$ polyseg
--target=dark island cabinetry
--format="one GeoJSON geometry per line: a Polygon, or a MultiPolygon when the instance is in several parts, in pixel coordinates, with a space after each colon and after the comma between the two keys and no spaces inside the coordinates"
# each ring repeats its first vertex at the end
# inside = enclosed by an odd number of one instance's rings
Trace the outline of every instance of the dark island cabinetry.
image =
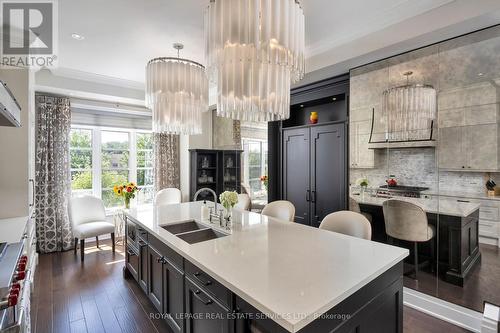
{"type": "MultiPolygon", "coordinates": [[[[290,331],[280,325],[274,317],[268,317],[227,288],[162,242],[155,235],[147,233],[137,222],[126,217],[126,260],[124,270],[124,277],[133,277],[143,289],[154,306],[170,327],[173,333],[285,333],[290,331]]],[[[387,333],[402,333],[403,290],[402,279],[402,262],[400,262],[323,314],[318,314],[304,327],[297,331],[301,333],[352,332],[387,333]]]]}

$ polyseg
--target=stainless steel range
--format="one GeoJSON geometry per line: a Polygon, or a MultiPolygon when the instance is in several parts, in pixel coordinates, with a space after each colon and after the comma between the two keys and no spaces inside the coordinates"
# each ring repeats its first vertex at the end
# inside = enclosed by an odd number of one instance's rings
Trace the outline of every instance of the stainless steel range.
{"type": "Polygon", "coordinates": [[[21,328],[27,326],[20,323],[26,323],[26,318],[29,318],[29,298],[30,288],[27,276],[28,258],[23,252],[24,242],[16,243],[0,243],[0,332],[18,332],[20,331],[27,332],[21,328]]]}
{"type": "Polygon", "coordinates": [[[379,197],[393,197],[395,196],[404,197],[421,198],[421,192],[428,190],[429,188],[426,187],[408,186],[397,185],[393,186],[383,185],[378,188],[376,194],[379,197]]]}

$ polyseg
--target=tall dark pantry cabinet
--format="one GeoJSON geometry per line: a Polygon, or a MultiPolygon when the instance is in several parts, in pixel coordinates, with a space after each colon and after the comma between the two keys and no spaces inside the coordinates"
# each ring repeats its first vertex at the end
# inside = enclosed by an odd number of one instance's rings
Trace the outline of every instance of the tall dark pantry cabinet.
{"type": "Polygon", "coordinates": [[[292,97],[291,117],[285,121],[270,123],[269,128],[269,196],[271,201],[281,199],[291,201],[296,207],[295,222],[317,227],[325,216],[332,212],[347,209],[348,203],[348,146],[347,133],[349,86],[348,77],[343,76],[292,90],[292,97]],[[311,112],[318,112],[318,124],[309,124],[309,116],[311,112]]]}

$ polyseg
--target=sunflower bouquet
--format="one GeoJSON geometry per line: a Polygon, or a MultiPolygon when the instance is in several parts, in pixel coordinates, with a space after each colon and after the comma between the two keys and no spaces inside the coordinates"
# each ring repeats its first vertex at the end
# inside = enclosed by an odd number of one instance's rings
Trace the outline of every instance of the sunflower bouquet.
{"type": "Polygon", "coordinates": [[[124,199],[125,205],[126,210],[130,208],[130,200],[134,198],[136,194],[139,190],[135,183],[131,182],[130,183],[122,185],[115,185],[113,189],[114,192],[116,196],[125,198],[124,199]]]}

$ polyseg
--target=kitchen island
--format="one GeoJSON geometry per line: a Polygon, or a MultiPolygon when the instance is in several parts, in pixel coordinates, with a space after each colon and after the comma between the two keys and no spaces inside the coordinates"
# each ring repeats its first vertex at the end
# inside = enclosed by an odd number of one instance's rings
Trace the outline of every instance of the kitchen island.
{"type": "Polygon", "coordinates": [[[130,210],[126,214],[126,256],[125,277],[134,277],[174,332],[206,333],[215,332],[351,332],[361,328],[371,332],[402,332],[402,262],[409,252],[405,249],[355,238],[294,223],[283,221],[253,213],[234,210],[231,229],[200,220],[201,202],[195,202],[130,210]],[[193,228],[206,229],[199,234],[211,235],[213,239],[195,243],[196,237],[181,232],[193,228]]]}
{"type": "MultiPolygon", "coordinates": [[[[469,202],[448,198],[433,197],[425,198],[413,198],[395,197],[395,199],[407,201],[418,205],[426,212],[429,224],[436,229],[439,239],[435,238],[419,247],[419,254],[434,261],[438,258],[439,271],[444,273],[443,277],[446,281],[462,287],[469,273],[481,262],[481,254],[479,250],[479,203],[469,202]],[[431,242],[437,243],[437,253],[432,253],[431,242]]],[[[382,208],[383,202],[389,198],[365,193],[361,194],[352,193],[351,197],[359,203],[362,212],[370,214],[372,218],[373,241],[387,242],[387,236],[385,232],[385,223],[382,208]]],[[[400,241],[404,245],[405,241],[400,241]]]]}

